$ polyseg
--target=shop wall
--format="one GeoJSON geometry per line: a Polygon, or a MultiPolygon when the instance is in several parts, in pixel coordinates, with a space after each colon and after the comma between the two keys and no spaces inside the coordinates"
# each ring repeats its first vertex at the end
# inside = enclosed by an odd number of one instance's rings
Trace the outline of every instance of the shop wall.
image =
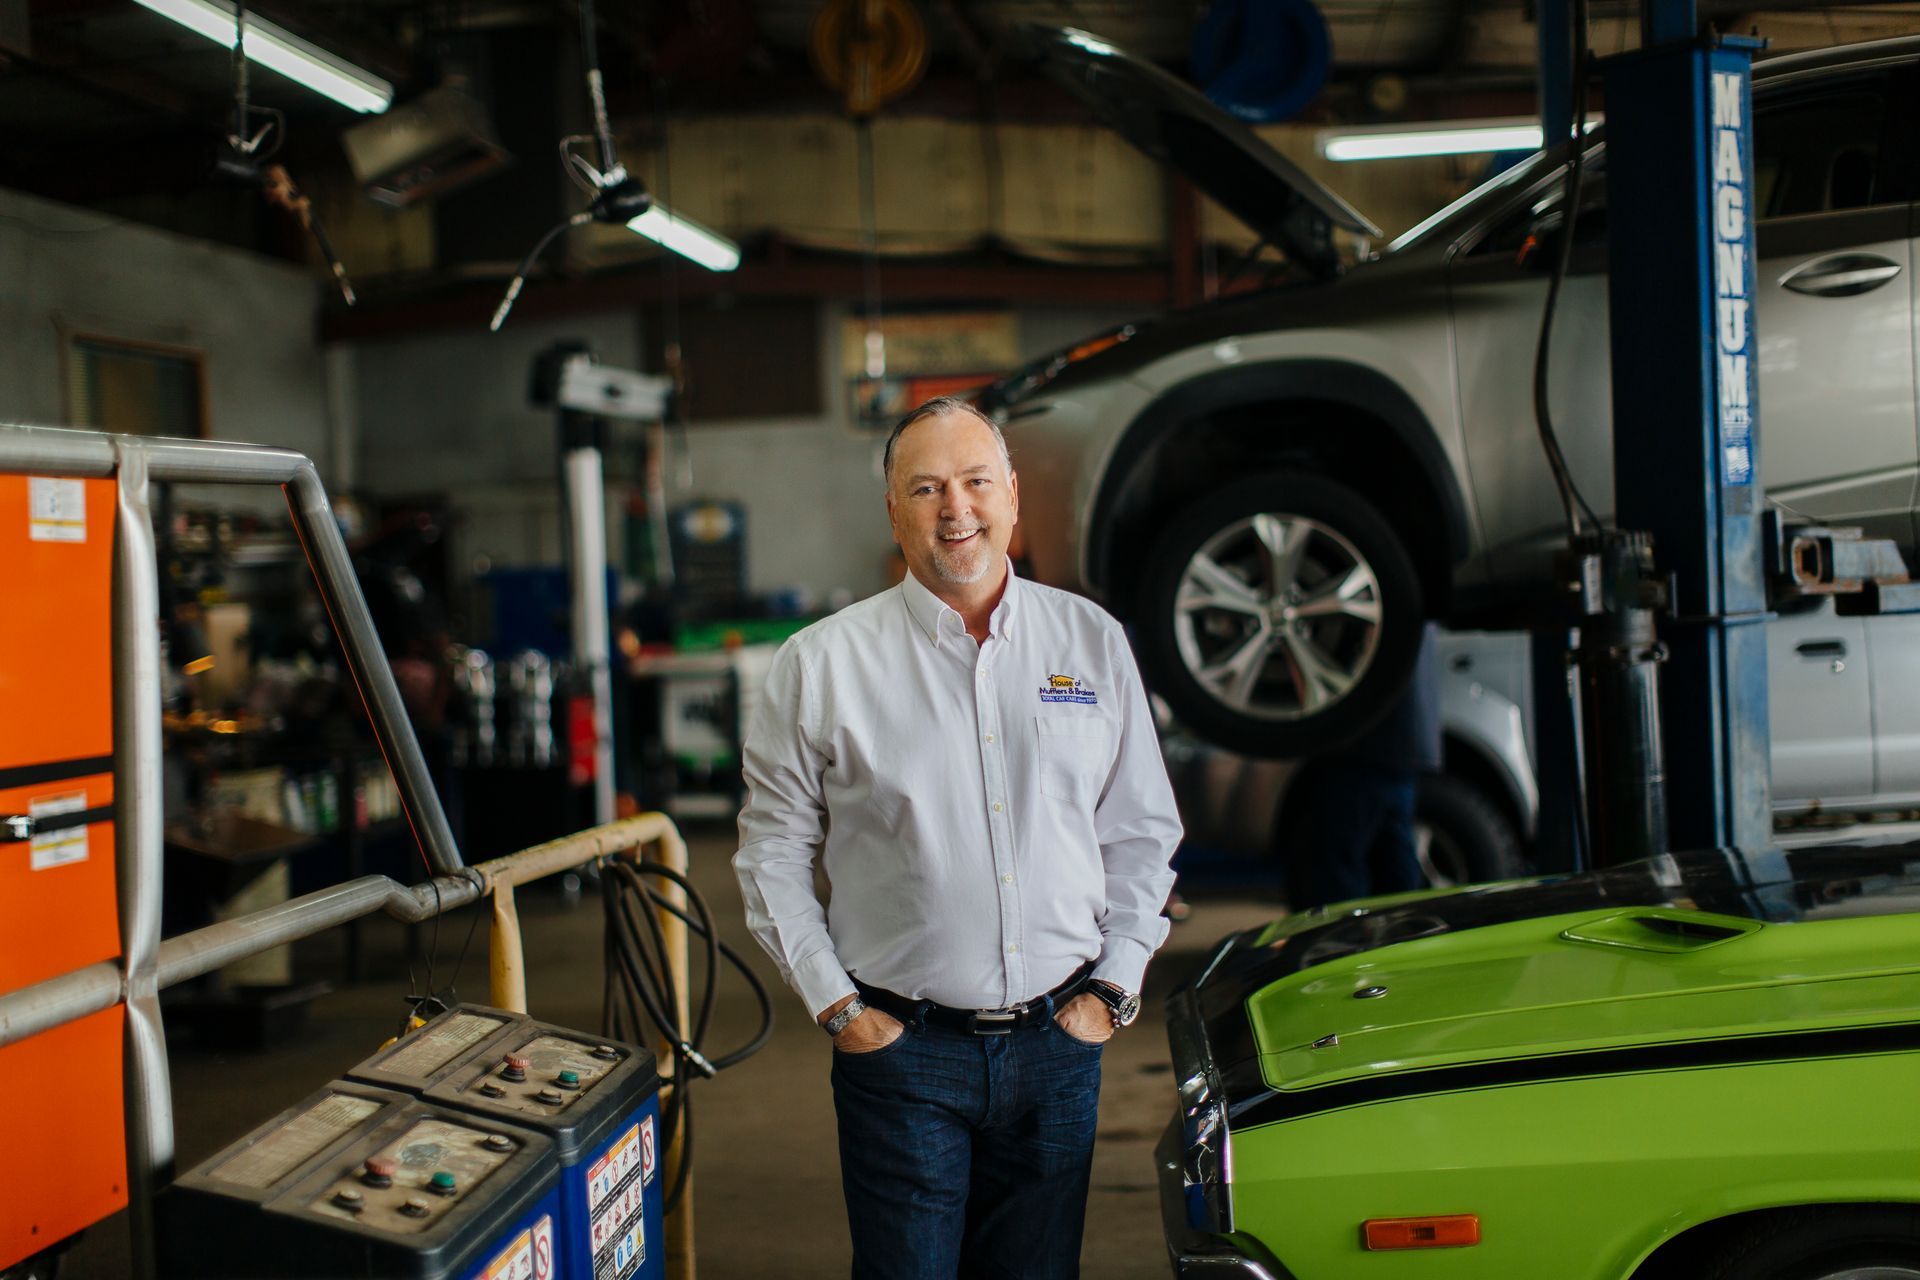
{"type": "MultiPolygon", "coordinates": [[[[316,286],[302,268],[0,189],[0,421],[69,425],[64,373],[68,334],[78,333],[196,350],[204,355],[207,430],[210,436],[295,448],[319,459],[327,450],[326,380],[315,336],[316,286]]],[[[281,506],[278,493],[259,491],[251,501],[281,506]]],[[[225,498],[241,505],[250,499],[244,491],[228,491],[225,498]]]]}
{"type": "MultiPolygon", "coordinates": [[[[558,340],[584,339],[603,363],[641,367],[644,335],[633,313],[609,313],[557,321],[513,322],[499,334],[454,332],[361,345],[353,349],[359,488],[387,498],[447,494],[458,508],[457,562],[473,567],[558,564],[562,555],[553,415],[526,405],[527,375],[534,356],[558,340]]],[[[842,310],[826,307],[818,356],[822,412],[814,416],[699,422],[674,440],[666,480],[672,505],[705,498],[741,502],[747,511],[749,589],[757,594],[794,586],[820,604],[838,595],[860,597],[886,586],[891,542],[884,515],[879,458],[882,438],[852,426],[838,349],[842,310]]],[[[1127,317],[1102,309],[1063,308],[1025,310],[1017,325],[1024,359],[1036,356],[1127,317]]],[[[609,546],[617,560],[622,546],[620,509],[634,481],[619,470],[630,453],[616,446],[609,492],[609,546]]]]}

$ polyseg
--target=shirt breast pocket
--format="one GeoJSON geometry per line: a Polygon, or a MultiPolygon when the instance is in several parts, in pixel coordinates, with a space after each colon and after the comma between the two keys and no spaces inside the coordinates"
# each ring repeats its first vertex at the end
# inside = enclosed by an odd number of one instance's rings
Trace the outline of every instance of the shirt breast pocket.
{"type": "Polygon", "coordinates": [[[1038,782],[1041,793],[1058,800],[1091,806],[1097,799],[1112,760],[1112,727],[1103,719],[1079,716],[1037,716],[1035,720],[1038,782]]]}

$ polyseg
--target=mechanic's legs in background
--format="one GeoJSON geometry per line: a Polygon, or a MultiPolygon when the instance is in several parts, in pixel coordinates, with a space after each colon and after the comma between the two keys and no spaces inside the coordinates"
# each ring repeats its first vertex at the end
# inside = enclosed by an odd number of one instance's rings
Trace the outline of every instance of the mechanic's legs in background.
{"type": "Polygon", "coordinates": [[[1413,829],[1417,775],[1360,763],[1325,760],[1313,763],[1298,784],[1305,789],[1305,809],[1293,831],[1294,848],[1289,851],[1291,905],[1296,912],[1349,899],[1414,890],[1424,885],[1413,829]]]}

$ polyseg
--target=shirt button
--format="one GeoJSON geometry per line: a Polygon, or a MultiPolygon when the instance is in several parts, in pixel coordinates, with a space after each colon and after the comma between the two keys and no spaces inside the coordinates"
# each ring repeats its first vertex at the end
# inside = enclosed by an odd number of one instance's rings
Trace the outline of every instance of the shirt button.
{"type": "Polygon", "coordinates": [[[1014,877],[1011,873],[1002,875],[1002,882],[1009,885],[1014,884],[1014,877]]]}
{"type": "Polygon", "coordinates": [[[1019,948],[1017,943],[1010,943],[1007,948],[1008,953],[1017,953],[1019,948]]]}
{"type": "Polygon", "coordinates": [[[993,811],[998,813],[1003,811],[1003,806],[1001,802],[994,802],[992,806],[993,811]]]}
{"type": "Polygon", "coordinates": [[[995,735],[991,733],[985,734],[985,741],[989,744],[995,743],[995,735]]]}

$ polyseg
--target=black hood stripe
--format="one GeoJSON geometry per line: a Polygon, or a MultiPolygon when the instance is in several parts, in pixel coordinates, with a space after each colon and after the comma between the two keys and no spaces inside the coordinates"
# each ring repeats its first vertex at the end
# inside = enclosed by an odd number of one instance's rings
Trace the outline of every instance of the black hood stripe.
{"type": "MultiPolygon", "coordinates": [[[[1442,1093],[1616,1075],[1920,1050],[1920,1021],[1881,1025],[1654,1044],[1420,1070],[1287,1092],[1265,1089],[1229,1104],[1229,1126],[1234,1131],[1301,1118],[1343,1108],[1442,1093]]],[[[1248,1070],[1233,1073],[1244,1087],[1254,1064],[1246,1063],[1248,1070]]]]}

